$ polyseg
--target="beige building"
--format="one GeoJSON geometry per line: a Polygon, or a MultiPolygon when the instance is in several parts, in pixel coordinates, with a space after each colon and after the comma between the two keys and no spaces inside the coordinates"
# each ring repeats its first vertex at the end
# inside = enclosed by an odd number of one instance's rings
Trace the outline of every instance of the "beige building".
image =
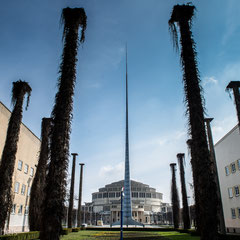
{"type": "MultiPolygon", "coordinates": [[[[18,146],[18,150],[17,150],[15,167],[13,177],[13,183],[12,190],[14,198],[12,211],[10,215],[9,219],[6,224],[6,230],[11,233],[14,232],[28,231],[28,216],[29,196],[33,177],[35,173],[38,160],[39,153],[41,141],[35,134],[22,123],[21,125],[18,146]]],[[[7,131],[8,123],[11,113],[9,109],[0,102],[0,155],[1,157],[5,141],[7,131]]]]}
{"type": "Polygon", "coordinates": [[[215,149],[218,171],[219,178],[222,198],[225,223],[228,232],[236,232],[240,233],[240,132],[238,126],[235,126],[234,128],[215,144],[215,149]]]}

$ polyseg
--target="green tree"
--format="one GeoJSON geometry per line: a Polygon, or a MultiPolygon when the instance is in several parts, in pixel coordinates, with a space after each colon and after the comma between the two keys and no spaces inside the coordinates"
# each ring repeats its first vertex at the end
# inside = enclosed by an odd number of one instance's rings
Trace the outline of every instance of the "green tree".
{"type": "Polygon", "coordinates": [[[64,204],[66,192],[66,182],[68,165],[69,151],[69,141],[70,137],[74,90],[76,78],[76,68],[78,44],[79,37],[78,36],[78,30],[80,26],[82,28],[80,42],[84,42],[85,37],[84,33],[86,28],[87,18],[83,8],[65,8],[62,12],[62,21],[64,25],[63,37],[64,41],[64,45],[62,57],[62,62],[60,66],[60,76],[58,82],[59,89],[55,99],[55,104],[52,112],[53,124],[50,147],[50,159],[49,170],[47,176],[45,191],[46,196],[44,203],[43,215],[44,219],[42,229],[40,236],[40,240],[59,240],[62,228],[61,224],[64,216],[64,204]]]}
{"type": "Polygon", "coordinates": [[[183,221],[184,229],[189,229],[190,227],[189,209],[188,205],[187,194],[185,180],[184,162],[184,153],[181,153],[177,154],[177,155],[180,172],[181,189],[182,195],[182,201],[183,207],[182,211],[183,221]]]}
{"type": "Polygon", "coordinates": [[[1,208],[0,215],[0,232],[3,233],[5,223],[7,216],[11,209],[12,205],[12,180],[14,169],[16,157],[17,148],[19,137],[20,129],[23,113],[23,103],[25,94],[28,94],[27,103],[26,109],[27,109],[31,92],[31,88],[27,82],[19,80],[20,81],[13,82],[12,95],[12,103],[14,107],[9,121],[5,143],[4,148],[2,154],[0,165],[0,174],[1,178],[0,185],[0,204],[1,208]]]}
{"type": "Polygon", "coordinates": [[[179,228],[179,214],[180,210],[179,203],[179,199],[177,187],[176,180],[176,171],[175,166],[176,168],[176,163],[171,163],[170,165],[172,173],[172,179],[171,190],[171,194],[172,208],[173,220],[174,228],[179,228]]]}
{"type": "Polygon", "coordinates": [[[198,194],[194,198],[198,198],[199,208],[199,215],[201,240],[217,240],[217,227],[218,223],[217,212],[217,208],[216,185],[211,167],[211,163],[204,122],[204,118],[203,97],[201,93],[200,78],[198,72],[195,45],[192,34],[191,29],[192,18],[194,14],[195,7],[190,5],[175,5],[173,9],[171,17],[169,21],[169,25],[175,39],[174,43],[178,44],[177,33],[177,26],[179,26],[180,35],[181,35],[180,41],[181,45],[181,60],[183,71],[183,79],[186,103],[189,122],[189,132],[196,148],[196,156],[192,160],[196,161],[192,167],[197,179],[197,188],[199,188],[198,194]]]}
{"type": "Polygon", "coordinates": [[[30,231],[40,231],[41,224],[42,218],[42,206],[44,198],[44,189],[46,181],[47,166],[49,158],[49,150],[51,123],[52,119],[50,118],[44,118],[42,119],[41,134],[41,146],[39,159],[38,164],[32,185],[31,190],[30,196],[29,213],[28,218],[29,216],[29,225],[30,231]]]}

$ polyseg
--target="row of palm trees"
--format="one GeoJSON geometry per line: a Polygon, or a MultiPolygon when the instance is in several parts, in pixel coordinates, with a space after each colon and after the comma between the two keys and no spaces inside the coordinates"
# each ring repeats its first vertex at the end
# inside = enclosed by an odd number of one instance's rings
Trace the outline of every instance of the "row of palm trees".
{"type": "MultiPolygon", "coordinates": [[[[194,187],[195,202],[196,222],[197,229],[201,236],[201,240],[218,240],[218,226],[221,233],[226,234],[222,205],[220,189],[213,143],[210,127],[210,123],[212,119],[204,118],[204,101],[197,63],[196,47],[191,30],[195,7],[190,4],[182,5],[174,5],[171,17],[169,21],[169,26],[172,34],[174,45],[178,50],[178,30],[180,33],[181,55],[181,62],[183,73],[183,80],[185,96],[186,111],[188,118],[190,139],[187,142],[190,150],[194,187]],[[206,134],[205,122],[208,130],[206,134]]],[[[178,195],[176,186],[175,167],[176,164],[171,164],[172,174],[172,199],[174,218],[176,222],[174,225],[178,228],[179,214],[179,210],[178,195]]],[[[238,119],[238,124],[240,128],[240,94],[239,89],[240,85],[240,81],[231,81],[226,88],[227,91],[233,90],[238,119]]],[[[186,208],[187,200],[183,187],[185,188],[183,183],[184,177],[182,162],[179,161],[182,187],[183,205],[183,217],[185,229],[189,227],[186,208]]],[[[182,158],[178,153],[178,161],[182,158]]]]}
{"type": "MultiPolygon", "coordinates": [[[[64,201],[66,194],[66,182],[69,152],[69,141],[71,128],[73,97],[76,78],[76,71],[77,53],[79,40],[78,31],[81,26],[80,44],[85,40],[85,31],[87,23],[87,18],[83,8],[65,8],[62,12],[62,22],[64,26],[63,36],[64,44],[62,57],[62,61],[60,65],[60,76],[58,80],[58,91],[55,98],[55,104],[51,115],[51,119],[44,121],[42,129],[42,142],[40,158],[36,175],[34,182],[36,189],[39,189],[39,184],[43,182],[44,189],[42,199],[38,199],[41,203],[34,202],[41,213],[38,222],[41,226],[40,240],[58,240],[62,229],[61,223],[64,216],[64,201]]],[[[195,7],[189,4],[185,5],[174,5],[169,23],[170,29],[172,30],[175,46],[178,46],[178,30],[180,33],[181,55],[181,63],[183,71],[183,79],[185,94],[185,102],[188,116],[190,141],[188,142],[191,149],[191,160],[195,190],[195,194],[197,221],[202,240],[216,240],[218,228],[217,207],[217,187],[208,146],[204,122],[204,111],[202,90],[197,65],[195,44],[191,30],[193,15],[194,17],[195,7]]],[[[0,227],[3,231],[7,215],[11,207],[12,201],[11,186],[21,120],[23,100],[26,93],[30,95],[31,89],[27,82],[19,81],[14,83],[13,92],[13,98],[14,108],[9,123],[8,130],[0,167],[0,175],[3,180],[0,183],[0,205],[2,208],[0,214],[0,227]]],[[[239,90],[236,98],[236,106],[239,106],[239,90]]],[[[39,213],[34,212],[34,205],[30,211],[34,215],[39,213]]],[[[178,159],[181,164],[182,155],[178,155],[178,159]]],[[[34,224],[31,220],[30,216],[30,224],[34,224]]],[[[185,226],[188,227],[187,221],[185,226]]],[[[175,172],[173,165],[172,168],[175,172]]]]}
{"type": "MultiPolygon", "coordinates": [[[[58,91],[55,98],[55,104],[50,118],[43,119],[42,126],[42,141],[40,157],[31,195],[30,212],[30,226],[32,229],[36,228],[41,229],[40,236],[40,240],[59,240],[62,229],[62,220],[64,216],[64,202],[66,194],[66,183],[69,153],[69,144],[71,128],[74,89],[76,80],[76,72],[77,52],[79,44],[84,42],[87,23],[87,17],[83,8],[65,8],[62,12],[62,22],[64,26],[63,35],[64,46],[62,56],[62,61],[60,65],[60,76],[58,80],[58,91]],[[78,31],[81,26],[80,42],[78,31]]],[[[0,204],[1,208],[0,215],[0,227],[2,233],[7,216],[11,209],[12,203],[12,195],[11,191],[13,174],[16,156],[21,121],[22,119],[22,110],[24,95],[28,92],[28,101],[31,92],[31,88],[28,83],[20,80],[14,83],[12,101],[13,99],[14,108],[10,118],[5,145],[3,151],[0,169],[0,174],[1,178],[0,185],[0,204]]]]}

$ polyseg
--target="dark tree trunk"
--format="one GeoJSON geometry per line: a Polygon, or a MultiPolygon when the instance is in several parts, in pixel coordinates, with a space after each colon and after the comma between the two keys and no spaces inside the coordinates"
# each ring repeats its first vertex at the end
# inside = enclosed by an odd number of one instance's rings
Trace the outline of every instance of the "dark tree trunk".
{"type": "Polygon", "coordinates": [[[10,213],[12,205],[13,196],[12,195],[12,178],[15,164],[17,148],[19,137],[21,122],[22,121],[23,103],[24,97],[27,92],[30,96],[31,89],[29,85],[25,82],[20,80],[13,83],[13,95],[12,99],[14,104],[14,108],[9,121],[7,133],[4,148],[2,154],[0,165],[0,204],[1,208],[0,213],[0,235],[3,233],[4,229],[5,222],[7,218],[8,213],[10,213]]]}
{"type": "Polygon", "coordinates": [[[62,220],[64,216],[64,205],[66,193],[66,182],[68,165],[69,149],[69,143],[71,127],[72,111],[73,99],[76,76],[77,48],[78,50],[78,32],[79,26],[82,26],[82,34],[81,39],[83,42],[83,31],[86,27],[86,16],[84,11],[82,8],[76,9],[65,8],[67,9],[63,9],[64,33],[64,47],[62,57],[62,62],[60,67],[59,90],[56,95],[54,108],[52,113],[53,123],[50,148],[51,152],[50,157],[49,171],[47,177],[45,192],[46,196],[44,203],[43,218],[44,216],[43,226],[40,235],[40,240],[59,240],[62,229],[62,220]]]}
{"type": "Polygon", "coordinates": [[[52,119],[50,118],[43,118],[42,121],[41,141],[41,145],[40,154],[35,176],[33,181],[30,195],[29,214],[29,225],[30,231],[40,231],[40,228],[42,224],[42,206],[45,195],[44,194],[44,189],[46,181],[47,165],[49,157],[49,145],[50,141],[49,140],[51,128],[51,123],[52,119]]]}
{"type": "Polygon", "coordinates": [[[217,240],[217,207],[216,186],[213,175],[207,141],[204,122],[204,110],[203,108],[200,81],[198,73],[196,57],[196,53],[194,49],[195,45],[190,28],[191,19],[193,15],[194,7],[187,5],[175,5],[170,22],[178,22],[180,30],[181,37],[180,41],[182,46],[181,53],[182,64],[184,75],[183,77],[186,100],[189,116],[190,133],[195,147],[196,147],[196,155],[194,159],[196,161],[193,166],[193,170],[196,174],[197,181],[199,190],[198,193],[200,195],[194,197],[198,198],[199,208],[199,217],[201,228],[200,230],[201,234],[201,240],[217,240]]]}
{"type": "Polygon", "coordinates": [[[182,213],[184,229],[190,229],[191,227],[190,225],[189,210],[187,196],[186,186],[185,181],[185,174],[183,162],[184,160],[184,154],[180,154],[182,153],[178,154],[177,153],[178,163],[179,163],[180,175],[181,184],[182,198],[183,208],[182,213]]]}
{"type": "Polygon", "coordinates": [[[170,164],[170,165],[172,172],[172,179],[171,192],[172,208],[173,218],[174,228],[179,228],[179,214],[180,210],[179,205],[179,199],[177,187],[176,180],[176,176],[175,172],[176,170],[175,168],[176,164],[174,163],[170,164]]]}
{"type": "Polygon", "coordinates": [[[187,142],[191,155],[191,161],[192,171],[193,177],[194,191],[195,207],[194,205],[195,215],[195,227],[197,232],[200,233],[200,224],[199,215],[200,215],[199,211],[199,206],[200,206],[198,197],[199,195],[198,191],[199,191],[198,185],[196,172],[194,171],[192,170],[195,169],[197,167],[195,166],[196,160],[194,160],[196,153],[196,148],[194,148],[193,142],[190,138],[187,142]]]}
{"type": "Polygon", "coordinates": [[[72,170],[71,182],[70,193],[69,205],[68,212],[68,228],[72,228],[72,217],[74,201],[74,188],[75,174],[75,170],[76,156],[79,154],[75,153],[72,153],[73,157],[72,170]]]}

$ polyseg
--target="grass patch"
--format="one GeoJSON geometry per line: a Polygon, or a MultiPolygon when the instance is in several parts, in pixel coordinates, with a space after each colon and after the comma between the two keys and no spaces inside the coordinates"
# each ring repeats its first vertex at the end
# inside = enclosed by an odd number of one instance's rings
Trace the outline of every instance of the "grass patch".
{"type": "MultiPolygon", "coordinates": [[[[197,236],[192,236],[189,234],[185,233],[181,233],[173,231],[169,232],[163,232],[151,231],[153,232],[145,231],[140,231],[142,232],[136,231],[124,231],[124,239],[131,240],[199,240],[201,239],[197,236]]],[[[94,231],[82,230],[78,232],[74,232],[62,237],[61,239],[64,240],[119,240],[120,238],[120,233],[116,231],[94,231]]]]}

